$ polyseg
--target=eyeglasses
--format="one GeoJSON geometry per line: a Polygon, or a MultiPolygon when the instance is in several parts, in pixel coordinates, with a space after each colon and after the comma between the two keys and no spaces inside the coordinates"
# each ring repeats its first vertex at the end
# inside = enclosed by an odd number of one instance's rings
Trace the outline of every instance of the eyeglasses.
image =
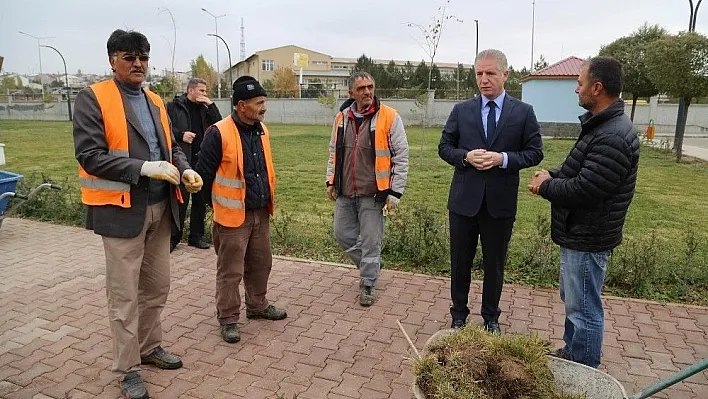
{"type": "Polygon", "coordinates": [[[138,59],[142,62],[148,62],[150,57],[147,55],[140,55],[138,56],[130,54],[126,54],[121,57],[124,61],[129,62],[135,62],[137,58],[138,59]]]}

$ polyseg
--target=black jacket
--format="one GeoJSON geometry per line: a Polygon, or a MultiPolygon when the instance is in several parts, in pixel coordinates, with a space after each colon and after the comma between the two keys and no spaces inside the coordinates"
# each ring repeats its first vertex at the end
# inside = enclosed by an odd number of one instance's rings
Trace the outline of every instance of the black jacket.
{"type": "Polygon", "coordinates": [[[215,103],[200,108],[201,112],[203,130],[199,131],[193,131],[191,127],[191,121],[187,105],[188,100],[186,94],[175,96],[172,102],[166,105],[172,126],[172,132],[191,165],[194,167],[196,162],[192,160],[192,155],[199,153],[199,148],[192,148],[192,144],[183,141],[183,135],[185,131],[192,131],[197,135],[193,143],[198,145],[203,139],[204,131],[211,125],[223,119],[215,103]]]}
{"type": "MultiPolygon", "coordinates": [[[[265,208],[269,205],[271,199],[264,151],[261,139],[263,128],[258,122],[253,125],[247,125],[240,121],[234,111],[230,116],[236,124],[240,134],[244,163],[244,174],[246,189],[245,208],[249,210],[265,208]]],[[[207,204],[212,205],[211,196],[213,183],[223,155],[221,133],[216,126],[210,126],[205,134],[198,162],[195,168],[205,182],[201,192],[207,204]]]]}
{"type": "Polygon", "coordinates": [[[621,100],[596,115],[588,113],[581,116],[581,133],[575,145],[562,165],[550,171],[552,179],[545,181],[540,188],[540,195],[549,200],[552,206],[552,239],[558,245],[579,251],[596,252],[610,250],[619,245],[622,239],[622,231],[627,211],[634,194],[638,167],[640,144],[635,127],[624,112],[624,104],[621,100]]]}
{"type": "Polygon", "coordinates": [[[515,217],[517,210],[519,179],[519,170],[540,164],[543,158],[542,140],[538,123],[532,106],[512,97],[507,93],[505,97],[502,110],[496,129],[497,134],[488,143],[482,123],[482,100],[479,96],[457,104],[453,108],[444,127],[438,149],[440,158],[455,167],[452,179],[448,201],[448,209],[456,214],[471,217],[477,215],[485,198],[489,214],[495,218],[515,217]],[[468,151],[481,148],[497,152],[506,152],[508,157],[507,168],[495,167],[485,171],[481,171],[470,165],[463,164],[463,159],[468,151]]]}

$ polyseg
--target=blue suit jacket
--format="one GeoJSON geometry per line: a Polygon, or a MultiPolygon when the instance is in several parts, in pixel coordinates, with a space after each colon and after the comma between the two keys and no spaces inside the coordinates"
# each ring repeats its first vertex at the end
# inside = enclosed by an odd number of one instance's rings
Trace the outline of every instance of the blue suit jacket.
{"type": "Polygon", "coordinates": [[[466,216],[475,216],[478,212],[485,196],[489,214],[494,218],[516,217],[519,177],[519,170],[537,165],[542,161],[543,157],[540,129],[532,106],[512,97],[507,92],[494,137],[488,143],[481,118],[481,96],[456,104],[450,114],[442,133],[438,149],[441,158],[455,167],[448,200],[448,209],[452,212],[466,216]],[[465,167],[463,160],[467,152],[476,149],[484,149],[497,152],[506,152],[508,156],[507,168],[494,167],[485,171],[480,171],[470,165],[465,167]]]}

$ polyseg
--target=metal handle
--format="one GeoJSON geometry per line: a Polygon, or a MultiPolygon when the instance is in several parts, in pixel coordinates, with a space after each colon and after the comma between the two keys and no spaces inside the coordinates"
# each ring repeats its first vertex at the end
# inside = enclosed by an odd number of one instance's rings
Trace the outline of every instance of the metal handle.
{"type": "Polygon", "coordinates": [[[704,359],[689,367],[684,369],[683,369],[671,376],[658,382],[651,386],[644,389],[639,393],[632,396],[630,399],[645,399],[661,391],[702,371],[708,369],[708,359],[704,359]]]}

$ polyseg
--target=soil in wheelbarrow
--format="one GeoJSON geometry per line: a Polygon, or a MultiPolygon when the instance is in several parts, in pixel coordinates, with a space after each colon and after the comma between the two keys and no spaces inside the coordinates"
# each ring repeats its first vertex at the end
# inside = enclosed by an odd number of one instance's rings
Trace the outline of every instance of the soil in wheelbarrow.
{"type": "Polygon", "coordinates": [[[579,399],[585,396],[569,396],[558,393],[546,356],[549,352],[549,344],[535,335],[502,335],[490,334],[475,326],[470,325],[429,345],[425,350],[423,357],[415,362],[414,371],[417,384],[427,399],[579,399]]]}

